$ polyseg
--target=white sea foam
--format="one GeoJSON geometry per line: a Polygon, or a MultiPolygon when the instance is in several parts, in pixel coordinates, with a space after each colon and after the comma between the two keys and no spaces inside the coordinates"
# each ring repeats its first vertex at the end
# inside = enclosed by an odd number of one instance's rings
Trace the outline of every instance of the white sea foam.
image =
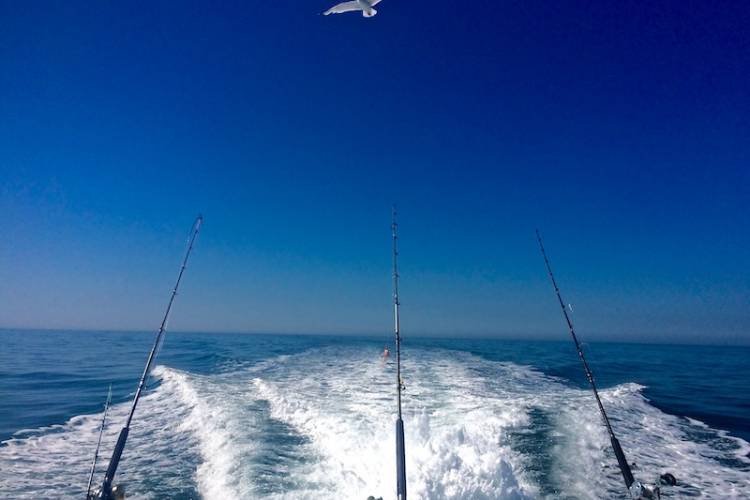
{"type": "MultiPolygon", "coordinates": [[[[665,496],[676,497],[703,495],[709,498],[746,498],[750,493],[750,462],[739,453],[741,440],[732,439],[733,444],[718,446],[718,441],[726,440],[724,433],[712,430],[703,424],[698,425],[686,419],[666,414],[649,404],[641,392],[643,388],[635,384],[625,384],[602,392],[602,399],[629,461],[636,464],[633,471],[637,479],[647,483],[656,483],[661,473],[672,472],[678,479],[679,485],[665,490],[665,496]],[[690,439],[697,430],[704,434],[700,440],[690,439]],[[736,462],[735,467],[729,466],[730,461],[736,462]]],[[[556,424],[560,437],[560,445],[554,448],[558,484],[578,498],[597,498],[622,496],[623,486],[622,479],[610,446],[609,438],[594,405],[593,398],[584,391],[566,390],[560,392],[554,404],[558,409],[556,424]]]]}
{"type": "MultiPolygon", "coordinates": [[[[102,415],[97,414],[72,417],[67,423],[36,430],[31,436],[15,437],[2,443],[0,448],[0,498],[80,498],[85,496],[85,490],[102,415]]],[[[127,486],[128,498],[158,498],[163,491],[179,491],[189,485],[193,472],[183,460],[192,456],[190,449],[195,442],[194,435],[181,433],[174,427],[175,422],[183,421],[187,416],[185,409],[175,404],[175,387],[165,383],[142,399],[138,411],[118,473],[118,480],[127,486]]],[[[130,407],[129,402],[112,406],[102,441],[97,482],[101,480],[110,455],[130,407]]]]}
{"type": "MultiPolygon", "coordinates": [[[[395,416],[393,370],[376,359],[364,359],[358,355],[346,356],[332,350],[298,356],[292,370],[288,366],[283,381],[255,378],[254,383],[260,397],[270,401],[272,416],[289,424],[302,434],[309,437],[320,453],[319,465],[313,473],[320,490],[345,498],[366,498],[369,494],[393,499],[395,490],[395,472],[394,428],[395,416]],[[314,365],[320,363],[321,358],[332,360],[314,372],[314,365]]],[[[459,365],[443,360],[451,369],[433,365],[426,359],[418,363],[412,362],[403,374],[408,388],[404,397],[407,457],[407,481],[413,498],[522,498],[528,494],[517,477],[511,457],[513,452],[504,441],[506,428],[524,421],[514,407],[502,411],[462,391],[456,384],[469,384],[459,365]],[[445,400],[448,395],[443,389],[452,385],[456,400],[451,404],[445,400]],[[429,410],[422,402],[429,402],[429,410]]]]}
{"type": "MultiPolygon", "coordinates": [[[[395,498],[395,375],[392,363],[384,366],[373,349],[318,349],[266,361],[228,373],[200,375],[159,367],[153,373],[162,383],[141,401],[117,479],[128,487],[129,498],[202,497],[210,500],[230,498],[365,498],[369,495],[395,498]]],[[[409,351],[404,360],[404,414],[407,454],[407,475],[410,497],[423,499],[558,498],[624,498],[622,480],[591,394],[529,368],[509,363],[492,362],[461,352],[425,349],[409,351]]],[[[694,420],[665,414],[650,404],[637,384],[625,384],[602,391],[602,398],[637,478],[649,482],[666,470],[675,474],[680,484],[666,492],[667,497],[750,498],[750,444],[694,420]]],[[[0,498],[80,498],[83,493],[101,414],[74,417],[64,424],[20,433],[0,446],[0,498]]],[[[130,404],[115,404],[102,446],[105,465],[130,404]]]]}

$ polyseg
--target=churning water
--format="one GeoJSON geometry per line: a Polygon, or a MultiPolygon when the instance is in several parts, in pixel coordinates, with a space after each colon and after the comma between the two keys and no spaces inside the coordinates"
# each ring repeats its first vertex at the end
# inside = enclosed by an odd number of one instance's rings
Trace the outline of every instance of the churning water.
{"type": "MultiPolygon", "coordinates": [[[[340,498],[395,497],[395,375],[393,363],[379,357],[386,338],[169,334],[149,391],[138,408],[116,482],[125,485],[129,498],[340,498]]],[[[603,426],[569,343],[504,341],[411,339],[404,344],[404,404],[409,495],[414,499],[577,498],[624,498],[622,481],[603,426]]],[[[750,498],[749,432],[748,349],[594,344],[587,348],[615,429],[639,480],[652,481],[662,472],[674,472],[680,484],[668,490],[666,497],[750,498]]],[[[0,332],[6,346],[0,359],[0,498],[83,498],[108,383],[113,383],[115,398],[102,446],[102,470],[106,464],[128,410],[130,400],[152,336],[136,333],[0,332]]]]}

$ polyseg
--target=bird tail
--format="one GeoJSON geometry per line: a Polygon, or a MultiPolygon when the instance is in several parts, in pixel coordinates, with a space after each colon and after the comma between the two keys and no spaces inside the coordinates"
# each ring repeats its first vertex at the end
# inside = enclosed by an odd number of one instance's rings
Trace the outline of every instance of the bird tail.
{"type": "Polygon", "coordinates": [[[373,17],[377,14],[377,10],[373,9],[375,8],[371,8],[369,9],[363,10],[363,17],[370,18],[368,17],[373,17]]]}

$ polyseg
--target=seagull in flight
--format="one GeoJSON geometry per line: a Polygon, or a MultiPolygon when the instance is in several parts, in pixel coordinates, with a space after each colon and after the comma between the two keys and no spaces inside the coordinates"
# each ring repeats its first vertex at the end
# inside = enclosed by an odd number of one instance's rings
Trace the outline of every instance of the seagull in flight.
{"type": "Polygon", "coordinates": [[[336,5],[324,12],[324,15],[337,14],[355,11],[362,11],[363,17],[374,17],[378,12],[372,7],[377,4],[382,0],[354,0],[343,2],[336,5]]]}

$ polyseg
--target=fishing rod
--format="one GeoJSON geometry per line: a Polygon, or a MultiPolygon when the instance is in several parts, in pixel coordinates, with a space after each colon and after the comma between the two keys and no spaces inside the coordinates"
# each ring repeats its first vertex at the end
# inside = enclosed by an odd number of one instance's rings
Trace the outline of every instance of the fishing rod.
{"type": "Polygon", "coordinates": [[[143,373],[140,379],[126,423],[120,433],[102,485],[99,498],[103,500],[113,500],[112,483],[115,475],[129,434],[130,426],[134,413],[152,367],[156,355],[162,342],[173,303],[195,241],[198,235],[203,219],[199,214],[193,225],[189,242],[175,285],[173,289],[162,321],[146,363],[143,373]]]}
{"type": "Polygon", "coordinates": [[[112,394],[112,387],[110,383],[107,397],[104,408],[104,412],[100,426],[98,439],[88,481],[86,499],[89,500],[91,497],[91,488],[95,472],[100,447],[105,424],[110,406],[112,394]]]}
{"type": "Polygon", "coordinates": [[[397,387],[398,416],[396,423],[396,445],[397,479],[397,496],[398,500],[406,500],[406,479],[404,429],[402,417],[402,396],[403,384],[401,376],[400,353],[400,346],[401,342],[400,329],[399,307],[400,305],[398,284],[399,280],[398,265],[398,256],[397,213],[394,205],[392,208],[392,223],[391,227],[392,231],[393,249],[393,293],[394,315],[394,325],[396,345],[397,387]]]}
{"type": "MultiPolygon", "coordinates": [[[[612,426],[601,401],[595,381],[591,370],[585,358],[576,334],[571,320],[569,316],[556,281],[538,230],[536,230],[536,235],[545,264],[564,316],[587,378],[594,394],[601,416],[604,422],[609,435],[611,444],[618,462],[619,467],[629,494],[633,494],[631,488],[635,480],[622,448],[614,433],[612,426]]],[[[642,489],[646,488],[639,483],[642,489]]]]}

